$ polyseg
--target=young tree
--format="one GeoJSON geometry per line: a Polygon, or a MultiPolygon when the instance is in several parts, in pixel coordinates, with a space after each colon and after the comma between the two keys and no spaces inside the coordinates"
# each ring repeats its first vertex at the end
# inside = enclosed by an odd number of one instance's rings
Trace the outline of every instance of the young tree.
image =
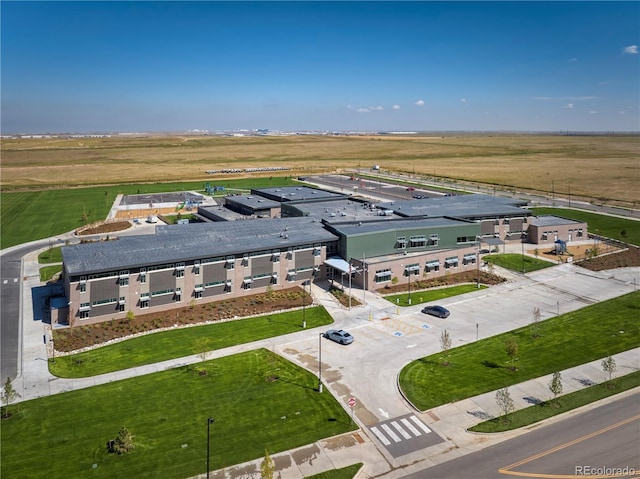
{"type": "MultiPolygon", "coordinates": [[[[206,337],[198,337],[194,343],[194,351],[199,357],[203,363],[207,360],[208,355],[211,349],[210,344],[210,339],[206,337]]],[[[207,375],[206,369],[194,368],[194,376],[196,371],[201,375],[207,375]]]]}
{"type": "MultiPolygon", "coordinates": [[[[441,335],[440,342],[441,348],[444,353],[446,358],[448,355],[448,351],[450,348],[452,343],[451,338],[447,330],[443,330],[441,335]]],[[[448,361],[445,360],[444,364],[445,366],[449,364],[448,361]]]]}
{"type": "Polygon", "coordinates": [[[562,381],[561,374],[558,370],[558,372],[554,372],[551,380],[549,384],[549,388],[552,393],[554,397],[553,402],[556,407],[560,406],[557,401],[557,396],[561,395],[563,390],[563,386],[562,381]]]}
{"type": "Polygon", "coordinates": [[[509,389],[506,387],[497,391],[496,392],[496,402],[498,406],[503,413],[502,422],[506,424],[510,421],[508,415],[515,410],[514,403],[510,395],[509,389]]]}
{"type": "Polygon", "coordinates": [[[134,440],[134,436],[129,432],[127,428],[123,426],[120,429],[118,435],[114,440],[108,441],[107,446],[108,452],[113,453],[120,455],[129,452],[135,448],[134,440]]]}
{"type": "Polygon", "coordinates": [[[6,406],[2,415],[3,418],[7,418],[11,416],[9,412],[9,407],[12,402],[21,397],[20,395],[13,387],[11,379],[8,376],[2,391],[0,395],[2,401],[6,406]]]}
{"type": "Polygon", "coordinates": [[[274,460],[270,456],[268,450],[265,450],[265,457],[260,466],[261,475],[261,479],[273,479],[275,472],[275,464],[274,460]]]}
{"type": "Polygon", "coordinates": [[[603,360],[601,364],[604,372],[608,375],[608,382],[609,380],[608,388],[612,388],[615,386],[611,382],[612,376],[617,370],[617,366],[615,360],[611,355],[603,360]]]}
{"type": "Polygon", "coordinates": [[[126,314],[126,319],[130,321],[133,321],[131,320],[135,319],[135,313],[133,311],[129,310],[126,314]]]}
{"type": "Polygon", "coordinates": [[[515,362],[518,358],[518,344],[514,338],[511,338],[507,341],[505,349],[507,354],[511,361],[511,365],[510,369],[513,371],[516,371],[515,362]]]}
{"type": "Polygon", "coordinates": [[[531,325],[532,334],[530,335],[534,338],[536,338],[540,336],[539,332],[540,328],[540,326],[541,312],[539,307],[534,307],[533,310],[533,319],[531,325]]]}

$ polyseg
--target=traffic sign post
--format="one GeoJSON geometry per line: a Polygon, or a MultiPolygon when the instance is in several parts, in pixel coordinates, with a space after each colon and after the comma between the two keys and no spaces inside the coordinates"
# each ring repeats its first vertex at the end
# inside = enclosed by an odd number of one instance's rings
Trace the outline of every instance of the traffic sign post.
{"type": "Polygon", "coordinates": [[[356,400],[354,397],[350,397],[348,400],[348,405],[351,409],[351,419],[355,424],[354,417],[354,409],[356,404],[356,400]]]}

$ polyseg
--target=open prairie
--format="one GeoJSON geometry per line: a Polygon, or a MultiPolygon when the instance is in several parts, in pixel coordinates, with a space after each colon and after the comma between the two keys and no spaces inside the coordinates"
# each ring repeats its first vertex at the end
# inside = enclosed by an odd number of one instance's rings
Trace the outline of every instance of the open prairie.
{"type": "Polygon", "coordinates": [[[218,175],[206,175],[205,170],[275,166],[289,167],[291,175],[319,173],[380,165],[383,170],[471,181],[510,187],[566,194],[591,200],[630,205],[640,200],[640,136],[574,136],[450,134],[443,136],[377,136],[373,137],[315,136],[249,137],[166,136],[97,138],[5,139],[2,143],[2,189],[81,186],[115,183],[215,180],[218,175]]]}

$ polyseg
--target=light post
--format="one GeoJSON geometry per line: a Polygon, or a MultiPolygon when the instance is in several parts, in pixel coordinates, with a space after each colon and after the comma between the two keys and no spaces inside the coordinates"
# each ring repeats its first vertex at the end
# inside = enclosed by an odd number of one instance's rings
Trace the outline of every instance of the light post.
{"type": "Polygon", "coordinates": [[[480,287],[480,253],[482,238],[481,236],[476,236],[476,240],[478,241],[478,249],[476,255],[477,275],[477,289],[481,288],[480,287]]]}
{"type": "Polygon", "coordinates": [[[407,271],[408,283],[408,305],[411,305],[411,280],[410,282],[411,275],[411,271],[407,271]]]}
{"type": "Polygon", "coordinates": [[[349,311],[351,308],[351,297],[352,279],[352,267],[350,262],[349,265],[349,311]]]}
{"type": "Polygon", "coordinates": [[[303,329],[306,329],[306,317],[305,313],[306,309],[305,310],[306,304],[306,289],[305,287],[308,282],[309,281],[305,281],[302,283],[303,289],[303,318],[302,325],[303,329]]]}
{"type": "Polygon", "coordinates": [[[212,418],[210,416],[207,420],[207,467],[206,465],[207,471],[207,479],[209,479],[210,463],[210,425],[214,423],[216,421],[212,418]]]}
{"type": "Polygon", "coordinates": [[[322,353],[321,355],[322,350],[321,345],[322,347],[322,338],[324,333],[320,331],[319,336],[319,364],[318,385],[318,389],[319,393],[323,393],[323,387],[322,383],[321,374],[322,363],[321,359],[322,353]]]}
{"type": "Polygon", "coordinates": [[[522,249],[522,254],[521,252],[522,260],[522,273],[524,276],[525,272],[525,265],[524,248],[524,244],[523,242],[521,243],[522,249]]]}

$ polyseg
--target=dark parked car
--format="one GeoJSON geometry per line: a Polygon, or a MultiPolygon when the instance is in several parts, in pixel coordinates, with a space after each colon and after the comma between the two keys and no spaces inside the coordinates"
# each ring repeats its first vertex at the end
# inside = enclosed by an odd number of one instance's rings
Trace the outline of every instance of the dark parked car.
{"type": "Polygon", "coordinates": [[[422,309],[422,313],[428,314],[434,316],[441,318],[447,318],[450,314],[449,310],[441,306],[428,306],[422,309]]]}
{"type": "Polygon", "coordinates": [[[328,330],[324,335],[324,337],[331,340],[344,345],[350,344],[354,341],[354,337],[346,331],[342,330],[328,330]]]}
{"type": "Polygon", "coordinates": [[[418,199],[423,199],[424,197],[424,196],[420,194],[417,194],[413,196],[413,198],[418,199]]]}

